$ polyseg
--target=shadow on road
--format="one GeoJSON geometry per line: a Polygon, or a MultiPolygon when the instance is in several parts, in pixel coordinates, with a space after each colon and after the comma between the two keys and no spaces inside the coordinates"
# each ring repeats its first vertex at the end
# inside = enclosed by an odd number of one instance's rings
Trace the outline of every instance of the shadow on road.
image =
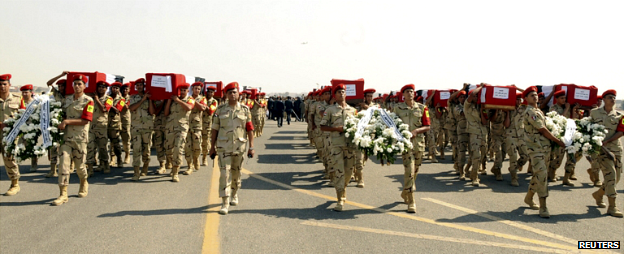
{"type": "MultiPolygon", "coordinates": [[[[551,209],[549,209],[551,217],[547,219],[539,217],[537,210],[532,210],[525,206],[522,206],[508,212],[481,212],[477,214],[481,214],[495,216],[503,220],[518,221],[525,223],[556,224],[560,222],[575,222],[586,219],[595,219],[604,215],[602,212],[594,206],[587,206],[587,213],[580,214],[560,213],[551,209]]],[[[457,223],[491,222],[492,220],[480,216],[476,214],[469,214],[451,219],[437,219],[438,222],[457,223]]]]}
{"type": "Polygon", "coordinates": [[[250,209],[246,210],[244,209],[240,210],[234,209],[229,212],[233,214],[259,214],[277,218],[285,218],[305,220],[341,220],[356,219],[356,216],[365,214],[380,213],[375,211],[367,209],[350,209],[354,207],[347,205],[345,206],[345,210],[341,212],[336,212],[331,209],[335,203],[334,201],[327,201],[324,203],[320,204],[315,207],[305,208],[290,208],[268,209],[250,209]]]}
{"type": "Polygon", "coordinates": [[[216,207],[220,207],[222,204],[213,204],[194,208],[167,209],[145,210],[137,210],[121,211],[113,213],[107,213],[96,216],[99,218],[113,217],[134,216],[155,216],[160,215],[183,214],[207,213],[210,208],[216,207]]]}

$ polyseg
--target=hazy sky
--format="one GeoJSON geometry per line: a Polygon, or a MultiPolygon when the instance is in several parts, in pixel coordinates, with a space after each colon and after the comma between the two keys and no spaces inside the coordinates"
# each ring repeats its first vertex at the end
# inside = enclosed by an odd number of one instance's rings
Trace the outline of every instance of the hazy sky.
{"type": "Polygon", "coordinates": [[[0,73],[13,73],[12,85],[19,86],[29,83],[44,87],[47,80],[63,71],[97,71],[125,76],[129,80],[134,80],[149,72],[166,72],[200,76],[210,81],[238,82],[242,85],[261,87],[267,92],[306,92],[319,85],[328,85],[332,78],[351,79],[364,78],[366,88],[375,88],[380,92],[396,90],[409,82],[426,89],[459,87],[464,82],[474,83],[483,82],[498,85],[516,84],[520,87],[566,83],[598,86],[601,92],[609,88],[615,88],[624,95],[624,14],[624,1],[313,1],[53,1],[3,0],[0,6],[0,73]]]}

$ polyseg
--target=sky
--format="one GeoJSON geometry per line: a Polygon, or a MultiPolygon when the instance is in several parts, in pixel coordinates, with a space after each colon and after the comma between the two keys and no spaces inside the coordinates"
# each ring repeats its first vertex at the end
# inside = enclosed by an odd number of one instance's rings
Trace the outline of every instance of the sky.
{"type": "Polygon", "coordinates": [[[90,72],[97,71],[125,76],[127,81],[144,77],[146,73],[176,73],[203,77],[208,81],[239,82],[241,86],[260,87],[267,93],[279,92],[304,93],[320,86],[329,85],[331,79],[365,79],[365,87],[385,93],[411,83],[419,89],[460,88],[463,83],[515,84],[519,87],[565,83],[599,87],[599,93],[607,89],[615,89],[624,95],[624,14],[624,1],[333,1],[128,1],[105,1],[3,0],[0,10],[0,74],[12,73],[12,86],[27,84],[45,86],[46,81],[65,70],[90,72]]]}

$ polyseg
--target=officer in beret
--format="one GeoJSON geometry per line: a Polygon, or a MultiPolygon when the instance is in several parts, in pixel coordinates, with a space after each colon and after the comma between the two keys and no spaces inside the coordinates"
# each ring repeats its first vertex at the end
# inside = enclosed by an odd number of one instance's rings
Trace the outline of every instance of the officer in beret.
{"type": "MultiPolygon", "coordinates": [[[[356,187],[361,188],[365,186],[363,179],[363,168],[365,164],[368,159],[368,155],[357,148],[355,151],[355,173],[354,171],[355,180],[357,183],[356,187]]],[[[356,108],[358,112],[366,110],[371,107],[375,107],[379,108],[378,104],[373,102],[373,97],[376,90],[374,89],[367,89],[363,91],[364,101],[358,104],[356,108]]]]}
{"type": "Polygon", "coordinates": [[[88,174],[92,177],[94,170],[95,158],[96,151],[98,154],[100,165],[100,167],[94,171],[105,171],[103,173],[110,173],[109,155],[108,148],[108,132],[107,134],[109,111],[113,106],[113,98],[109,96],[106,92],[110,84],[104,81],[101,81],[96,83],[96,93],[92,95],[94,103],[93,120],[90,125],[87,150],[86,162],[88,174]]]}
{"type": "Polygon", "coordinates": [[[211,134],[213,117],[216,110],[219,104],[217,100],[213,97],[217,88],[213,86],[207,86],[205,92],[205,97],[207,106],[206,110],[202,114],[202,141],[201,145],[202,149],[202,161],[201,165],[207,165],[207,156],[209,156],[209,150],[211,146],[210,139],[211,134]]]}
{"type": "Polygon", "coordinates": [[[111,161],[116,161],[116,167],[121,168],[123,165],[123,161],[121,156],[122,150],[122,142],[121,138],[120,133],[122,129],[121,117],[121,113],[126,106],[126,100],[121,96],[120,89],[123,83],[117,82],[113,82],[110,87],[110,95],[113,100],[113,106],[109,109],[108,126],[108,137],[110,141],[111,147],[110,151],[111,155],[111,161]]]}
{"type": "MultiPolygon", "coordinates": [[[[19,110],[20,98],[10,93],[10,87],[11,85],[10,80],[12,76],[11,74],[0,75],[0,130],[4,129],[4,121],[7,119],[12,118],[15,113],[19,110]]],[[[18,183],[20,176],[19,168],[13,156],[6,153],[4,145],[0,145],[0,150],[8,177],[11,179],[11,186],[5,194],[7,196],[11,196],[16,194],[20,191],[20,187],[18,183]]],[[[3,131],[0,131],[0,141],[3,137],[3,131]]]]}
{"type": "MultiPolygon", "coordinates": [[[[47,83],[48,86],[52,87],[51,94],[54,98],[55,101],[59,102],[64,103],[65,97],[66,79],[59,79],[70,72],[68,71],[63,71],[62,73],[55,77],[49,80],[47,83]],[[55,83],[57,86],[55,89],[53,86],[55,83]]],[[[50,167],[50,172],[44,176],[47,178],[57,177],[58,151],[58,147],[49,149],[50,167]]]]}
{"type": "Polygon", "coordinates": [[[131,113],[129,109],[129,105],[130,97],[129,93],[130,89],[130,83],[124,83],[121,87],[120,92],[122,97],[125,101],[125,105],[122,110],[120,114],[121,120],[121,129],[120,134],[122,141],[123,149],[125,154],[124,157],[124,164],[130,163],[130,159],[131,135],[130,137],[131,132],[130,127],[131,129],[131,113]]]}
{"type": "Polygon", "coordinates": [[[131,114],[131,123],[133,151],[133,164],[134,174],[132,180],[137,181],[143,176],[147,175],[150,159],[150,152],[154,121],[154,115],[155,111],[154,106],[150,101],[151,94],[149,92],[145,92],[145,82],[142,80],[137,80],[134,85],[134,86],[138,93],[130,96],[127,105],[129,105],[129,111],[131,114]],[[141,162],[143,162],[143,166],[140,172],[141,162]]]}
{"type": "Polygon", "coordinates": [[[201,153],[202,131],[202,114],[207,108],[207,100],[200,94],[203,87],[203,82],[194,82],[191,87],[192,91],[191,98],[194,102],[193,108],[189,116],[189,131],[186,138],[185,151],[185,157],[188,167],[187,171],[183,172],[184,175],[190,175],[192,172],[200,169],[199,161],[199,157],[201,153]]]}
{"type": "Polygon", "coordinates": [[[189,84],[187,83],[178,86],[179,97],[178,95],[172,95],[170,99],[166,102],[164,113],[167,118],[165,129],[165,147],[167,160],[172,162],[172,170],[171,174],[172,178],[172,182],[179,182],[178,172],[180,167],[182,164],[182,155],[185,148],[185,143],[189,128],[189,116],[195,104],[194,99],[188,95],[189,84]]]}
{"type": "MultiPolygon", "coordinates": [[[[20,89],[22,95],[20,103],[20,109],[26,109],[30,103],[34,101],[33,94],[33,86],[32,84],[23,85],[20,89]]],[[[30,172],[35,172],[37,169],[37,160],[38,158],[39,157],[35,156],[31,158],[31,165],[30,172]]]]}

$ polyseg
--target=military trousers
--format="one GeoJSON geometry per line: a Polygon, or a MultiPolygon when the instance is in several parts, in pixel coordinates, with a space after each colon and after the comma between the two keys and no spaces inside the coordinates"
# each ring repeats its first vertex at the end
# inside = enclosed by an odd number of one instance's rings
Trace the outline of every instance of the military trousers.
{"type": "Polygon", "coordinates": [[[415,181],[417,177],[419,169],[422,163],[423,151],[418,151],[412,150],[407,153],[402,153],[402,157],[404,169],[404,180],[403,191],[410,193],[415,192],[416,188],[415,181]]]}
{"type": "Polygon", "coordinates": [[[550,157],[550,161],[548,170],[549,178],[554,178],[556,174],[556,170],[561,166],[563,159],[565,156],[565,149],[561,147],[556,147],[551,153],[550,157]]]}
{"type": "Polygon", "coordinates": [[[513,135],[507,135],[507,140],[505,143],[505,150],[509,157],[509,167],[508,169],[510,173],[517,173],[520,168],[528,161],[528,155],[524,141],[519,140],[518,138],[513,135]]]}
{"type": "MultiPolygon", "coordinates": [[[[6,153],[4,145],[1,145],[0,150],[2,154],[3,161],[8,177],[12,180],[17,180],[21,177],[20,176],[19,168],[13,156],[10,156],[6,153]]],[[[0,140],[3,138],[1,134],[0,136],[0,140]]]]}
{"type": "Polygon", "coordinates": [[[199,158],[199,157],[201,153],[202,149],[201,145],[202,139],[201,129],[197,129],[193,130],[189,130],[189,131],[186,138],[185,151],[185,158],[187,161],[192,163],[194,158],[199,158]]]}
{"type": "Polygon", "coordinates": [[[567,153],[566,151],[566,162],[564,167],[566,175],[567,174],[574,174],[575,170],[576,164],[582,157],[582,151],[578,151],[577,153],[573,154],[567,153]]]}
{"type": "Polygon", "coordinates": [[[187,130],[166,129],[165,144],[166,156],[169,161],[171,161],[173,167],[178,167],[182,165],[182,154],[183,156],[185,146],[187,133],[187,130]]]}
{"type": "Polygon", "coordinates": [[[335,174],[335,187],[337,195],[338,200],[346,200],[346,186],[349,182],[353,173],[353,169],[355,161],[355,153],[354,148],[349,147],[345,145],[346,146],[331,146],[330,148],[329,163],[332,164],[335,174]]]}
{"type": "Polygon", "coordinates": [[[50,147],[49,151],[48,149],[48,154],[51,166],[53,164],[58,164],[59,150],[60,146],[58,147],[50,147]]]}
{"type": "Polygon", "coordinates": [[[507,135],[504,133],[499,133],[491,132],[491,148],[494,154],[494,164],[492,168],[492,172],[496,175],[500,175],[501,173],[502,165],[503,161],[502,150],[504,142],[504,140],[507,135]]]}
{"type": "Polygon", "coordinates": [[[364,167],[366,162],[368,159],[368,155],[364,152],[358,149],[354,149],[355,151],[355,175],[358,176],[361,174],[362,174],[363,168],[364,167]]]}
{"type": "Polygon", "coordinates": [[[122,152],[122,142],[119,129],[108,129],[108,137],[110,141],[111,146],[111,150],[110,152],[115,155],[119,158],[122,152]]]}
{"type": "MultiPolygon", "coordinates": [[[[603,184],[601,188],[605,193],[606,196],[614,198],[617,197],[617,193],[616,186],[619,182],[621,178],[622,170],[622,152],[612,152],[615,156],[615,160],[611,160],[605,153],[601,151],[601,152],[596,158],[600,166],[599,166],[603,173],[604,179],[603,184]]],[[[620,142],[616,140],[615,142],[620,142]]]]}
{"type": "Polygon", "coordinates": [[[327,169],[327,163],[328,159],[327,157],[328,155],[327,150],[324,143],[324,138],[325,138],[320,128],[316,128],[314,131],[315,142],[317,151],[317,155],[323,164],[324,166],[324,170],[326,173],[327,169]]]}
{"type": "Polygon", "coordinates": [[[241,180],[241,166],[244,159],[244,153],[226,153],[223,151],[218,151],[218,162],[220,171],[219,186],[219,197],[229,197],[236,193],[240,189],[242,181],[241,180]]]}
{"type": "Polygon", "coordinates": [[[156,149],[157,155],[157,159],[160,163],[164,163],[166,160],[165,138],[165,132],[161,129],[157,129],[155,130],[154,131],[154,145],[156,149]]]}
{"type": "Polygon", "coordinates": [[[473,181],[478,179],[478,171],[480,166],[485,158],[487,152],[486,137],[480,134],[476,134],[470,133],[470,145],[472,168],[470,177],[473,181]]]}
{"type": "Polygon", "coordinates": [[[529,186],[529,190],[530,190],[537,194],[540,198],[544,198],[548,197],[548,174],[548,170],[547,165],[549,164],[549,160],[550,156],[548,152],[529,152],[530,163],[532,167],[533,173],[529,186]]]}
{"type": "Polygon", "coordinates": [[[80,179],[85,179],[88,177],[87,170],[84,164],[86,159],[85,152],[88,146],[86,142],[69,141],[65,141],[61,146],[59,150],[59,173],[58,180],[59,186],[68,186],[70,178],[71,163],[73,162],[77,173],[80,179]]]}
{"type": "Polygon", "coordinates": [[[140,167],[143,161],[143,165],[149,165],[150,159],[150,153],[152,137],[152,130],[148,129],[132,129],[132,133],[133,157],[133,164],[132,162],[133,167],[140,167]]]}
{"type": "Polygon", "coordinates": [[[120,132],[120,135],[122,140],[122,144],[124,148],[124,149],[129,148],[132,142],[131,139],[131,134],[130,123],[123,123],[126,122],[122,117],[122,128],[120,132]]]}
{"type": "Polygon", "coordinates": [[[459,166],[458,159],[458,152],[459,154],[458,147],[458,135],[456,130],[449,129],[445,130],[447,131],[451,145],[452,151],[452,159],[454,163],[454,166],[458,167],[459,166]]]}
{"type": "Polygon", "coordinates": [[[211,146],[211,124],[208,124],[208,127],[203,127],[203,129],[201,131],[201,150],[203,155],[207,156],[209,153],[211,146]]]}
{"type": "Polygon", "coordinates": [[[464,167],[467,162],[466,159],[466,153],[470,150],[468,150],[470,142],[470,134],[468,133],[463,133],[458,135],[457,148],[458,146],[458,154],[457,158],[459,170],[463,170],[464,167]]]}
{"type": "Polygon", "coordinates": [[[86,164],[91,165],[95,165],[95,155],[97,151],[98,157],[101,163],[108,163],[109,161],[108,146],[107,148],[108,142],[108,138],[107,129],[103,128],[89,128],[89,136],[88,140],[87,149],[86,164]]]}

